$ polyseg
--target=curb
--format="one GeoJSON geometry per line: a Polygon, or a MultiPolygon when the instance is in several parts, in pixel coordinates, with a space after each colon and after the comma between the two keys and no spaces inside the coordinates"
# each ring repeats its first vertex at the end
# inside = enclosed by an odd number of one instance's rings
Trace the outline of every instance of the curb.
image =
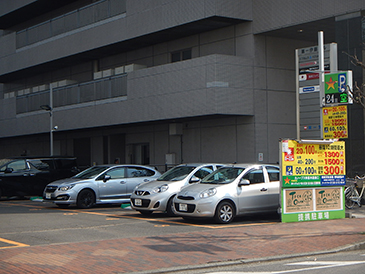
{"type": "Polygon", "coordinates": [[[211,268],[237,265],[261,262],[266,262],[276,260],[280,260],[310,256],[322,255],[335,253],[349,251],[361,250],[365,250],[365,241],[354,244],[352,244],[333,249],[323,251],[306,253],[300,253],[288,255],[274,256],[258,258],[250,259],[241,259],[229,261],[214,262],[210,263],[192,266],[184,266],[165,268],[158,269],[139,272],[131,272],[131,274],[143,274],[166,273],[164,274],[171,273],[177,273],[182,271],[203,270],[203,269],[207,270],[211,268]]]}

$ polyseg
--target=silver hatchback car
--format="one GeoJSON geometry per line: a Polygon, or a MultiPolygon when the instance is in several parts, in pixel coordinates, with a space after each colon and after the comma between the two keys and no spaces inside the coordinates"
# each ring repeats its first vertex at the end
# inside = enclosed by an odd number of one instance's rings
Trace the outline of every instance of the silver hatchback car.
{"type": "Polygon", "coordinates": [[[230,223],[235,216],[253,213],[261,213],[271,211],[277,211],[280,204],[280,197],[279,193],[280,189],[279,177],[280,171],[279,166],[273,165],[243,164],[235,164],[235,165],[223,167],[204,178],[200,183],[185,187],[177,194],[173,201],[175,214],[186,219],[201,217],[214,217],[215,221],[219,223],[230,223]]]}
{"type": "Polygon", "coordinates": [[[80,208],[91,208],[94,204],[111,203],[125,203],[129,202],[129,198],[134,188],[141,183],[157,179],[162,174],[152,167],[137,165],[100,165],[91,167],[76,175],[70,178],[55,181],[47,185],[44,190],[43,197],[44,201],[49,201],[54,203],[59,207],[64,208],[70,205],[76,205],[80,208]]]}
{"type": "Polygon", "coordinates": [[[160,177],[157,180],[139,185],[133,192],[130,198],[132,209],[139,211],[142,215],[148,215],[153,213],[153,211],[166,211],[168,215],[173,216],[174,214],[172,207],[172,199],[181,189],[183,187],[193,183],[198,183],[203,178],[211,173],[223,165],[221,164],[210,163],[202,164],[190,163],[192,164],[182,164],[174,167],[166,172],[160,177]]]}

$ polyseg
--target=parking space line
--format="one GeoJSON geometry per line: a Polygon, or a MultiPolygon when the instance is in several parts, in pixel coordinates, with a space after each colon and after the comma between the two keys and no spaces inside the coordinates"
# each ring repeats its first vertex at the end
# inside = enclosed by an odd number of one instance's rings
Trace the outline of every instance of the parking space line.
{"type": "MultiPolygon", "coordinates": [[[[85,211],[78,209],[72,209],[52,208],[46,208],[49,209],[58,210],[70,212],[89,214],[102,216],[121,218],[121,217],[126,218],[139,220],[150,221],[180,225],[199,227],[206,228],[214,229],[233,228],[238,227],[255,226],[265,224],[265,225],[278,223],[276,222],[254,223],[239,224],[235,224],[225,225],[227,224],[217,225],[213,226],[213,225],[196,224],[190,223],[185,223],[171,220],[159,219],[155,219],[143,217],[131,216],[116,214],[105,213],[92,211],[85,211]]],[[[39,206],[35,205],[25,205],[23,204],[22,206],[32,207],[39,208],[39,206]]]]}
{"type": "Polygon", "coordinates": [[[118,215],[108,215],[111,216],[120,217],[132,219],[136,219],[143,220],[159,222],[164,223],[176,224],[180,225],[193,226],[198,227],[215,229],[232,228],[236,227],[253,226],[265,224],[265,225],[270,224],[274,224],[277,222],[253,223],[248,224],[228,225],[219,225],[215,226],[209,225],[200,224],[184,223],[176,221],[170,220],[153,219],[149,218],[132,216],[118,215]]]}
{"type": "Polygon", "coordinates": [[[0,247],[0,249],[13,248],[18,247],[22,247],[29,246],[29,245],[13,241],[2,238],[0,238],[0,242],[3,242],[7,244],[13,245],[14,246],[0,247]]]}

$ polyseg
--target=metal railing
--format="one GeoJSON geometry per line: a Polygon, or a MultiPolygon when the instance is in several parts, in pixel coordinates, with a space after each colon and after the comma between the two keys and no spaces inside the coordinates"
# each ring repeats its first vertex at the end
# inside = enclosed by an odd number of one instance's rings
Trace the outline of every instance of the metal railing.
{"type": "Polygon", "coordinates": [[[27,28],[16,33],[16,47],[19,48],[62,34],[109,18],[126,12],[126,5],[125,0],[102,0],[97,2],[76,10],[34,26],[27,28]]]}
{"type": "MultiPolygon", "coordinates": [[[[75,84],[62,87],[53,88],[53,107],[59,107],[84,103],[101,100],[123,96],[127,96],[127,74],[122,74],[124,75],[110,77],[83,83],[75,84]]],[[[39,106],[49,104],[49,98],[50,89],[44,91],[22,95],[16,97],[16,113],[18,114],[41,110],[39,106]]]]}

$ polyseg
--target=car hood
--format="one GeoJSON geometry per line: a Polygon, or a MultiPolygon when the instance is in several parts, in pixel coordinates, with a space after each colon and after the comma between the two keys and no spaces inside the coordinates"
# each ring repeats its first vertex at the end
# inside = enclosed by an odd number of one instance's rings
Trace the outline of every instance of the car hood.
{"type": "Polygon", "coordinates": [[[223,185],[211,184],[206,184],[198,183],[196,184],[190,185],[183,188],[181,190],[177,195],[179,196],[183,196],[198,197],[200,193],[211,188],[217,188],[217,189],[223,185]]]}
{"type": "Polygon", "coordinates": [[[155,189],[155,188],[165,184],[167,184],[169,185],[182,183],[184,181],[161,181],[153,180],[155,181],[151,181],[144,183],[140,184],[138,187],[139,190],[147,190],[147,191],[155,189]]]}
{"type": "Polygon", "coordinates": [[[75,178],[72,177],[72,178],[61,179],[48,184],[48,185],[52,186],[57,185],[57,186],[64,185],[72,184],[81,183],[85,181],[85,179],[81,179],[75,178]]]}

